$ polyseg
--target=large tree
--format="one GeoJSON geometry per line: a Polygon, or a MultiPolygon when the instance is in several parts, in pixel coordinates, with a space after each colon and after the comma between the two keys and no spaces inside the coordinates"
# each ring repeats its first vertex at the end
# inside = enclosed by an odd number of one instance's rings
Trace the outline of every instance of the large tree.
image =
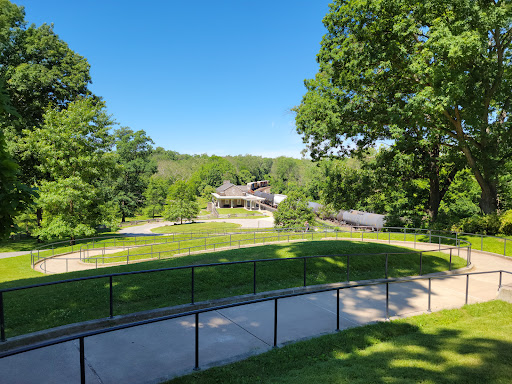
{"type": "Polygon", "coordinates": [[[323,38],[318,59],[321,68],[315,79],[306,81],[307,92],[296,112],[297,131],[302,134],[314,158],[332,154],[344,154],[369,147],[379,140],[408,136],[413,131],[420,129],[425,131],[421,139],[458,153],[464,158],[466,166],[471,169],[481,189],[480,207],[486,214],[497,209],[497,185],[504,163],[512,154],[512,141],[509,117],[512,92],[512,74],[510,58],[510,45],[512,41],[512,4],[508,1],[453,0],[336,0],[323,22],[329,32],[323,38]]]}
{"type": "Polygon", "coordinates": [[[47,175],[39,173],[35,156],[24,144],[26,132],[42,125],[44,114],[50,104],[54,110],[63,110],[70,102],[91,94],[88,88],[90,82],[89,65],[86,59],[73,51],[53,32],[53,26],[45,24],[38,27],[34,25],[27,26],[24,9],[13,4],[7,0],[0,0],[0,77],[5,80],[5,89],[17,114],[9,114],[1,123],[0,128],[4,129],[9,150],[20,167],[22,180],[30,186],[39,180],[45,179],[47,175]]]}
{"type": "Polygon", "coordinates": [[[38,162],[37,170],[47,175],[46,179],[37,183],[40,195],[36,202],[42,209],[44,214],[41,228],[35,233],[44,238],[58,238],[83,236],[93,234],[99,224],[115,225],[115,216],[116,210],[108,198],[111,193],[109,187],[114,167],[114,159],[110,153],[113,143],[113,137],[109,132],[114,122],[106,112],[104,103],[87,97],[70,103],[67,109],[60,111],[48,107],[41,127],[25,132],[27,136],[27,145],[34,154],[38,162]]]}
{"type": "Polygon", "coordinates": [[[167,199],[167,206],[163,215],[166,220],[175,221],[179,220],[181,225],[184,219],[192,220],[198,216],[200,210],[198,204],[196,201],[196,196],[194,192],[194,188],[184,181],[178,180],[174,185],[170,187],[167,199]]]}
{"type": "Polygon", "coordinates": [[[118,204],[123,223],[126,217],[134,215],[136,211],[144,205],[144,192],[148,186],[149,179],[157,170],[156,164],[150,158],[153,149],[151,145],[154,141],[142,130],[135,132],[127,127],[122,127],[114,133],[116,147],[117,161],[120,167],[119,174],[115,184],[115,199],[118,204]]]}

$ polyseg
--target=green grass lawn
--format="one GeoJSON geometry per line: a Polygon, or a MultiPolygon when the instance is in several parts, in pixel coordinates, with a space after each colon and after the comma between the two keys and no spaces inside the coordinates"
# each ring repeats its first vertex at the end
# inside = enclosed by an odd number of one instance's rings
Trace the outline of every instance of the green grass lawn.
{"type": "Polygon", "coordinates": [[[221,367],[213,368],[169,381],[174,384],[229,383],[243,384],[248,383],[288,383],[292,384],[329,383],[343,384],[394,383],[422,383],[426,384],[455,383],[473,384],[490,383],[510,383],[512,379],[512,326],[512,305],[498,300],[484,303],[465,306],[461,309],[440,311],[436,313],[349,329],[338,333],[289,345],[243,361],[221,367]]]}
{"type": "MultiPolygon", "coordinates": [[[[76,322],[107,317],[109,312],[109,289],[108,278],[91,280],[5,293],[4,297],[7,338],[13,336],[76,322]]],[[[342,241],[316,241],[278,244],[195,255],[113,267],[101,269],[38,277],[37,273],[31,270],[27,256],[0,260],[0,272],[11,270],[10,280],[0,284],[0,288],[12,287],[100,274],[242,260],[340,254],[349,253],[406,252],[403,248],[382,244],[342,241]]],[[[190,303],[191,271],[187,269],[118,277],[114,278],[114,314],[124,314],[156,308],[190,303]]],[[[252,293],[253,264],[212,267],[195,267],[195,300],[200,301],[252,293]]],[[[303,284],[303,260],[281,260],[257,264],[257,292],[300,286],[303,284]]],[[[307,285],[344,281],[346,277],[346,256],[307,260],[307,285]]],[[[384,255],[350,256],[350,280],[358,280],[384,277],[384,255]]],[[[389,256],[389,273],[390,277],[417,275],[419,258],[411,252],[389,256]]],[[[434,252],[425,255],[423,261],[423,273],[448,270],[447,255],[434,252]]],[[[454,257],[454,269],[466,265],[464,260],[454,257]]]]}
{"type": "Polygon", "coordinates": [[[250,215],[261,215],[261,212],[257,211],[250,211],[243,208],[217,208],[218,213],[224,215],[231,214],[250,215]]]}
{"type": "Polygon", "coordinates": [[[200,231],[215,231],[232,230],[240,228],[242,226],[239,224],[216,222],[206,222],[204,223],[189,223],[180,225],[176,225],[159,227],[152,229],[152,232],[157,233],[178,233],[200,231]]]}

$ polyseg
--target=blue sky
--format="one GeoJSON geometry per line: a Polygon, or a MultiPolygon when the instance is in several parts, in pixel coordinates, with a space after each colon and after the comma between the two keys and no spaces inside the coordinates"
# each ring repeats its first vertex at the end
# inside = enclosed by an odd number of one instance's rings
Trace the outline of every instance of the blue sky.
{"type": "Polygon", "coordinates": [[[325,31],[321,20],[328,10],[328,0],[288,0],[168,1],[160,0],[144,2],[138,1],[102,0],[73,1],[65,0],[11,0],[25,7],[27,22],[37,24],[54,23],[54,30],[73,50],[86,57],[91,65],[92,91],[105,99],[109,111],[120,125],[146,131],[156,145],[182,153],[220,155],[252,154],[274,157],[281,155],[299,157],[304,146],[294,127],[294,115],[288,110],[299,103],[305,91],[303,80],[314,76],[318,67],[315,58],[325,31]]]}

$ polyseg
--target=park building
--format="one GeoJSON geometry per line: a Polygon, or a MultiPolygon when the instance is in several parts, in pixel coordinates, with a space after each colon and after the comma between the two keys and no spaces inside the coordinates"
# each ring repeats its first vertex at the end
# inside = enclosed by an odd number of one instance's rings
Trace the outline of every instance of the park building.
{"type": "Polygon", "coordinates": [[[256,191],[261,192],[270,192],[270,187],[267,180],[258,181],[247,183],[247,185],[236,185],[227,180],[226,179],[220,187],[216,188],[216,192],[212,193],[212,202],[216,208],[233,208],[242,207],[248,210],[262,210],[261,204],[265,201],[265,198],[254,195],[256,191]]]}

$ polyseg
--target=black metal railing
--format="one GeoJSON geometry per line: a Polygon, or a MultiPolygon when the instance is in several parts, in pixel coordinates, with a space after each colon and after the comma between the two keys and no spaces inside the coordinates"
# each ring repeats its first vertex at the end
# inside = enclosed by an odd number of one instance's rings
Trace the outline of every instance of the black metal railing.
{"type": "MultiPolygon", "coordinates": [[[[117,249],[122,248],[120,252],[126,250],[127,254],[118,256],[112,255],[106,256],[106,251],[114,248],[107,246],[109,242],[102,242],[102,247],[94,247],[94,243],[85,245],[80,248],[79,259],[87,262],[94,263],[97,270],[99,264],[104,264],[106,258],[109,263],[124,262],[137,261],[144,257],[148,259],[160,259],[178,254],[186,253],[190,255],[193,251],[210,250],[216,251],[220,247],[241,247],[242,242],[250,242],[264,245],[270,239],[274,239],[276,235],[255,237],[265,230],[259,230],[252,232],[247,231],[241,232],[220,232],[209,233],[204,237],[192,237],[196,235],[202,236],[204,233],[188,233],[176,240],[176,236],[165,238],[165,241],[149,243],[147,239],[139,245],[135,239],[135,245],[126,245],[126,243],[132,244],[132,240],[114,242],[113,246],[117,249]],[[153,252],[153,247],[168,243],[178,243],[178,247],[174,249],[153,252]],[[140,247],[146,245],[151,245],[151,251],[147,252],[130,254],[130,247],[140,247]],[[231,236],[228,241],[207,244],[207,239],[212,237],[227,236],[231,236]],[[205,239],[204,244],[185,247],[181,247],[181,242],[205,239]],[[92,249],[103,251],[100,256],[87,256],[92,249]],[[235,239],[231,237],[243,234],[252,235],[250,239],[235,239]]],[[[338,240],[340,234],[348,235],[348,231],[333,230],[333,228],[306,232],[305,230],[295,231],[288,229],[273,229],[264,233],[268,232],[277,234],[277,241],[289,241],[295,239],[309,240],[310,235],[313,242],[315,236],[333,233],[338,240]]],[[[470,253],[470,241],[438,235],[433,235],[437,240],[439,251],[443,243],[453,243],[461,249],[461,241],[470,253]]],[[[48,273],[46,261],[56,256],[42,257],[36,256],[33,260],[33,266],[39,262],[41,271],[48,273]]],[[[360,231],[356,232],[350,231],[350,238],[354,239],[353,235],[357,234],[356,238],[362,241],[366,238],[372,240],[368,237],[375,236],[375,232],[360,231]]],[[[59,262],[66,262],[66,273],[68,270],[68,261],[77,259],[59,257],[59,262]]],[[[425,243],[418,240],[415,234],[413,244],[416,249],[416,242],[425,243]]],[[[391,232],[387,232],[388,242],[391,243],[391,232]]],[[[379,232],[376,232],[376,240],[383,240],[382,235],[379,239],[379,232]]],[[[468,255],[468,266],[471,261],[468,255]]],[[[432,235],[428,240],[432,242],[432,235]]],[[[405,236],[403,241],[407,241],[405,236]]]]}
{"type": "Polygon", "coordinates": [[[163,268],[137,271],[122,272],[55,281],[24,286],[0,289],[0,341],[6,341],[5,326],[5,316],[4,293],[71,283],[81,281],[97,279],[109,279],[109,316],[111,319],[114,315],[114,297],[113,292],[114,283],[113,279],[124,276],[157,273],[155,272],[186,270],[190,270],[190,304],[196,303],[196,270],[199,268],[212,268],[230,265],[240,265],[253,264],[252,284],[253,290],[252,294],[257,294],[257,265],[263,263],[280,262],[288,260],[302,260],[303,266],[303,286],[307,286],[307,261],[313,259],[321,259],[337,257],[346,257],[346,281],[350,281],[351,271],[350,259],[354,257],[383,256],[384,262],[382,269],[385,277],[389,277],[389,256],[398,255],[416,254],[418,258],[418,271],[419,275],[423,275],[423,262],[425,253],[436,251],[444,251],[449,252],[448,270],[452,270],[452,257],[455,249],[459,255],[461,249],[466,250],[466,266],[470,266],[470,246],[469,244],[461,248],[456,246],[438,247],[431,250],[397,252],[373,253],[338,254],[305,256],[284,258],[274,258],[202,264],[163,268]]]}
{"type": "Polygon", "coordinates": [[[386,285],[385,301],[386,313],[385,319],[389,319],[389,306],[390,302],[389,289],[390,284],[398,284],[422,280],[428,280],[427,311],[431,312],[431,284],[432,280],[452,278],[466,276],[465,304],[468,304],[470,275],[499,274],[498,290],[502,287],[502,273],[511,274],[511,272],[502,270],[495,271],[475,272],[452,275],[387,279],[380,281],[358,283],[306,292],[301,292],[265,298],[201,309],[135,322],[128,324],[114,326],[110,328],[85,332],[75,335],[61,338],[19,348],[5,352],[0,352],[0,359],[35,350],[77,340],[79,341],[79,359],[78,363],[80,367],[80,383],[85,384],[86,380],[85,363],[85,339],[90,337],[126,329],[189,316],[194,316],[194,324],[195,328],[193,365],[195,370],[200,368],[199,354],[200,350],[200,340],[199,315],[215,311],[265,302],[274,302],[273,325],[273,348],[278,347],[279,342],[278,335],[278,302],[284,299],[307,295],[336,291],[336,320],[333,331],[340,331],[340,318],[342,313],[340,309],[340,292],[348,289],[371,286],[386,285]]]}

